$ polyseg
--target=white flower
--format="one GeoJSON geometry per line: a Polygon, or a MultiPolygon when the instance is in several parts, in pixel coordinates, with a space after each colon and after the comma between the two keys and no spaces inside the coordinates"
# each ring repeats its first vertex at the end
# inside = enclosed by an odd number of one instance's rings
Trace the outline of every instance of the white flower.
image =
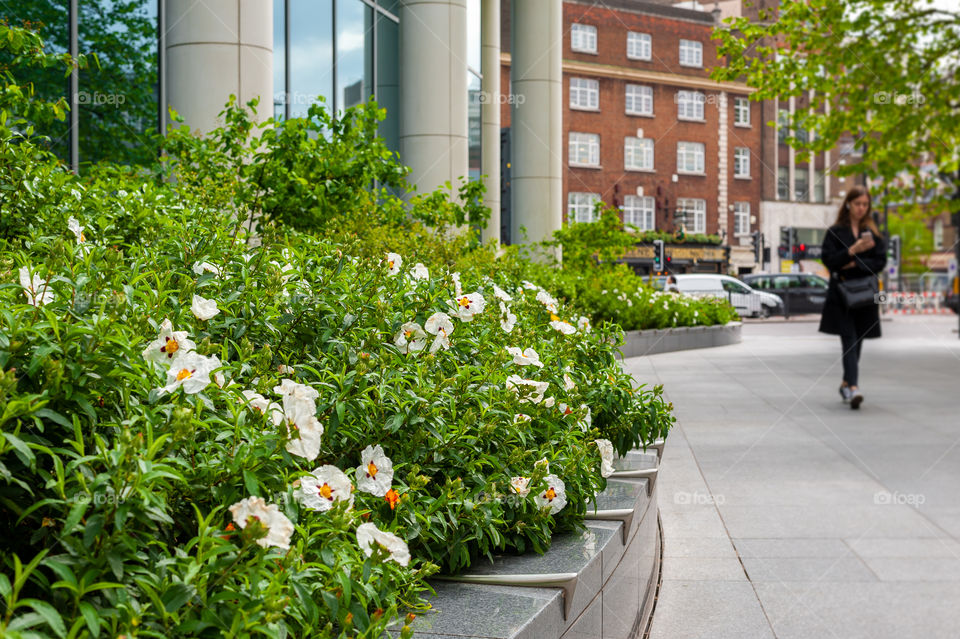
{"type": "Polygon", "coordinates": [[[425,332],[436,336],[434,341],[430,349],[430,353],[434,353],[441,348],[448,349],[450,346],[449,335],[453,332],[454,328],[449,316],[445,313],[439,312],[430,316],[426,321],[424,325],[425,332]]]}
{"type": "Polygon", "coordinates": [[[85,227],[80,225],[78,220],[72,216],[69,217],[67,225],[69,230],[75,235],[77,243],[82,245],[85,241],[85,236],[83,232],[85,227]]]}
{"type": "Polygon", "coordinates": [[[566,503],[565,484],[556,475],[550,474],[544,478],[547,488],[543,491],[537,494],[534,499],[539,508],[544,508],[549,507],[551,515],[561,511],[566,503]]]}
{"type": "Polygon", "coordinates": [[[554,397],[549,397],[544,400],[543,405],[548,408],[552,408],[555,405],[556,401],[554,397]]]}
{"type": "Polygon", "coordinates": [[[514,357],[513,363],[523,366],[532,365],[542,368],[544,365],[540,360],[540,358],[536,351],[531,347],[523,350],[517,347],[506,347],[507,352],[514,357]]]}
{"type": "Polygon", "coordinates": [[[454,313],[461,321],[468,322],[472,321],[474,315],[483,311],[485,307],[485,300],[478,292],[465,295],[458,295],[457,299],[450,303],[454,313]]]}
{"type": "Polygon", "coordinates": [[[522,280],[522,286],[524,289],[531,290],[541,290],[539,286],[530,282],[526,280],[522,280]]]}
{"type": "Polygon", "coordinates": [[[520,397],[520,401],[538,404],[543,400],[544,394],[549,386],[549,382],[540,382],[521,378],[517,375],[511,375],[506,380],[506,388],[512,391],[520,397]]]}
{"type": "Polygon", "coordinates": [[[368,558],[373,554],[373,543],[377,544],[389,554],[387,560],[391,560],[403,566],[408,566],[411,557],[406,543],[399,537],[391,533],[379,530],[374,523],[365,523],[358,526],[356,534],[359,547],[368,558]]]}
{"type": "Polygon", "coordinates": [[[527,496],[531,490],[528,487],[530,479],[527,477],[516,476],[511,478],[510,483],[511,488],[518,496],[523,497],[527,496]]]}
{"type": "Polygon", "coordinates": [[[417,263],[413,268],[411,272],[410,277],[414,280],[425,280],[429,278],[429,272],[427,268],[421,263],[417,263]]]}
{"type": "Polygon", "coordinates": [[[533,419],[530,416],[522,413],[517,413],[514,417],[514,424],[529,422],[533,419]]]}
{"type": "Polygon", "coordinates": [[[159,334],[156,340],[150,343],[142,353],[143,359],[166,366],[170,366],[176,358],[196,348],[195,343],[188,338],[188,331],[173,331],[172,324],[169,319],[165,319],[160,326],[159,334]]]}
{"type": "Polygon", "coordinates": [[[400,255],[395,253],[387,253],[386,260],[389,276],[394,276],[398,274],[402,265],[402,259],[400,255]]]}
{"type": "Polygon", "coordinates": [[[244,390],[242,394],[246,401],[245,404],[255,411],[262,414],[268,414],[272,422],[275,426],[279,426],[284,421],[284,415],[282,406],[275,402],[271,402],[258,393],[250,390],[244,390]]]}
{"type": "Polygon", "coordinates": [[[613,462],[614,450],[611,442],[606,439],[598,439],[594,442],[597,446],[601,456],[601,475],[606,478],[612,475],[614,471],[613,462]]]}
{"type": "Polygon", "coordinates": [[[221,366],[219,359],[215,357],[204,357],[193,351],[189,351],[174,358],[167,372],[167,384],[160,389],[160,395],[174,392],[181,386],[186,394],[196,394],[205,389],[211,382],[210,375],[213,370],[221,366]]]}
{"type": "Polygon", "coordinates": [[[557,319],[550,322],[550,326],[564,335],[568,335],[572,334],[576,332],[576,328],[568,322],[561,320],[557,319]]]}
{"type": "Polygon", "coordinates": [[[307,508],[323,512],[329,510],[335,501],[346,501],[351,507],[353,503],[352,485],[348,476],[336,466],[330,465],[324,465],[312,471],[311,475],[302,478],[296,496],[307,508]]]}
{"type": "Polygon", "coordinates": [[[537,294],[536,299],[548,309],[552,313],[557,313],[557,300],[544,290],[540,290],[537,294]]]}
{"type": "Polygon", "coordinates": [[[232,505],[229,509],[237,525],[242,529],[247,526],[250,518],[257,520],[267,531],[267,536],[258,539],[256,543],[265,548],[273,546],[286,550],[290,548],[290,540],[294,530],[294,525],[279,509],[275,504],[268,504],[260,497],[251,496],[232,505]]]}
{"type": "Polygon", "coordinates": [[[495,297],[503,301],[512,301],[512,296],[494,284],[493,287],[495,297]]]}
{"type": "Polygon", "coordinates": [[[278,367],[278,372],[289,375],[294,375],[297,371],[292,367],[281,363],[278,367]]]}
{"type": "Polygon", "coordinates": [[[577,321],[577,328],[586,333],[590,333],[591,329],[590,323],[588,318],[584,316],[580,316],[577,321]]]}
{"type": "Polygon", "coordinates": [[[274,392],[282,394],[283,412],[289,438],[285,448],[291,454],[303,457],[311,461],[315,459],[319,453],[323,431],[323,427],[316,417],[316,409],[315,400],[320,396],[316,390],[305,385],[296,383],[288,379],[284,379],[279,386],[274,388],[274,392]]]}
{"type": "Polygon", "coordinates": [[[569,391],[575,390],[576,386],[569,374],[565,372],[563,376],[564,382],[564,390],[569,391]]]}
{"type": "Polygon", "coordinates": [[[384,453],[380,445],[368,446],[361,452],[361,465],[356,469],[357,489],[382,498],[390,490],[394,474],[392,462],[384,453]]]}
{"type": "Polygon", "coordinates": [[[282,266],[278,261],[273,260],[269,263],[273,265],[280,271],[281,284],[284,285],[297,273],[295,267],[288,263],[282,266]]]}
{"type": "Polygon", "coordinates": [[[285,396],[289,396],[298,399],[313,401],[319,398],[319,392],[315,389],[307,385],[295,382],[289,379],[283,379],[280,384],[273,388],[273,392],[285,396]]]}
{"type": "Polygon", "coordinates": [[[422,327],[417,322],[407,322],[402,325],[400,331],[394,336],[394,344],[404,352],[408,354],[422,350],[425,346],[427,337],[422,327]]]}
{"type": "Polygon", "coordinates": [[[504,331],[508,333],[512,332],[513,329],[517,320],[517,316],[510,311],[503,302],[500,302],[500,308],[502,313],[501,326],[504,331]]]}
{"type": "Polygon", "coordinates": [[[19,269],[19,280],[29,304],[38,307],[42,306],[51,302],[54,298],[54,294],[47,281],[43,279],[37,274],[31,276],[29,267],[25,266],[19,269]]]}
{"type": "Polygon", "coordinates": [[[192,267],[193,272],[198,275],[201,275],[205,272],[210,272],[219,277],[221,273],[220,269],[216,266],[208,262],[207,261],[194,263],[192,267]]]}
{"type": "Polygon", "coordinates": [[[581,404],[581,410],[585,411],[585,416],[578,424],[581,429],[585,432],[589,429],[592,424],[592,416],[590,408],[585,404],[581,404]]]}
{"type": "Polygon", "coordinates": [[[194,293],[192,301],[191,309],[194,315],[199,319],[205,321],[210,319],[220,313],[215,300],[208,300],[194,293]]]}
{"type": "Polygon", "coordinates": [[[462,295],[462,289],[459,272],[455,272],[450,275],[455,287],[455,296],[458,297],[462,295]]]}

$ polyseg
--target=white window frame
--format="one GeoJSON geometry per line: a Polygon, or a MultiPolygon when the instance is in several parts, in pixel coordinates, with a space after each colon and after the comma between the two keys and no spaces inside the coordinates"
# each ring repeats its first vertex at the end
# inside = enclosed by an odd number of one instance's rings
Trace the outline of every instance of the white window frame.
{"type": "Polygon", "coordinates": [[[625,91],[625,112],[629,115],[653,116],[653,89],[650,85],[626,84],[625,91]],[[636,108],[639,104],[639,110],[636,108]]]}
{"type": "Polygon", "coordinates": [[[745,236],[750,234],[750,202],[739,201],[734,203],[734,230],[736,236],[745,236]]]}
{"type": "Polygon", "coordinates": [[[601,199],[599,194],[588,192],[574,192],[572,191],[568,193],[568,201],[567,218],[568,222],[573,222],[582,223],[594,221],[593,216],[595,203],[601,199]]]}
{"type": "Polygon", "coordinates": [[[681,174],[688,174],[701,175],[705,173],[705,145],[702,143],[682,141],[678,141],[677,146],[677,172],[681,174]],[[693,168],[688,168],[692,164],[693,168]]]}
{"type": "Polygon", "coordinates": [[[734,178],[749,179],[750,177],[750,149],[747,147],[735,147],[734,152],[734,178]]]}
{"type": "Polygon", "coordinates": [[[625,138],[624,147],[624,169],[636,171],[654,171],[654,140],[651,138],[640,138],[629,136],[625,138]]]}
{"type": "Polygon", "coordinates": [[[749,98],[738,96],[734,98],[734,125],[741,127],[750,127],[750,103],[749,98]]]}
{"type": "Polygon", "coordinates": [[[655,230],[655,199],[651,196],[644,196],[628,195],[624,197],[624,203],[622,207],[624,225],[642,231],[651,231],[655,230]]]}
{"type": "Polygon", "coordinates": [[[680,39],[679,44],[679,64],[682,66],[702,68],[703,64],[703,46],[701,42],[692,40],[680,39]]]}
{"type": "Polygon", "coordinates": [[[677,209],[689,212],[685,219],[692,220],[692,228],[688,229],[690,233],[698,233],[702,234],[706,232],[706,200],[695,198],[677,198],[677,209]]]}
{"type": "Polygon", "coordinates": [[[705,96],[702,92],[696,91],[678,90],[676,94],[676,99],[678,110],[677,116],[679,120],[698,121],[705,121],[704,112],[705,96]]]}
{"type": "Polygon", "coordinates": [[[648,61],[652,59],[652,38],[651,34],[638,32],[628,31],[627,38],[626,54],[628,59],[635,60],[646,60],[648,61]]]}
{"type": "Polygon", "coordinates": [[[592,133],[578,132],[571,131],[568,138],[569,142],[568,160],[569,166],[586,167],[599,167],[600,143],[600,135],[592,133]]]}
{"type": "Polygon", "coordinates": [[[580,110],[599,111],[599,81],[595,79],[575,77],[571,77],[569,88],[569,105],[571,109],[580,110]]]}
{"type": "Polygon", "coordinates": [[[597,27],[593,25],[589,25],[580,23],[573,23],[571,26],[571,50],[575,52],[597,54],[597,27]]]}

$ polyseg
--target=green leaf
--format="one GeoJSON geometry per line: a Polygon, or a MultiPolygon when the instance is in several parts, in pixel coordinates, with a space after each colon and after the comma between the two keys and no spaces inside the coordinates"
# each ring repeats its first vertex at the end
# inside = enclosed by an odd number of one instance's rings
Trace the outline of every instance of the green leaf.
{"type": "Polygon", "coordinates": [[[64,637],[66,634],[66,628],[62,618],[55,608],[49,603],[35,599],[23,599],[17,603],[20,606],[26,605],[33,609],[36,613],[42,617],[44,621],[58,637],[64,637]]]}
{"type": "Polygon", "coordinates": [[[176,582],[169,587],[164,593],[161,598],[165,610],[169,613],[173,613],[187,603],[193,597],[196,592],[196,588],[194,586],[180,582],[176,582]]]}
{"type": "Polygon", "coordinates": [[[99,617],[96,610],[91,603],[84,601],[79,604],[80,611],[90,631],[91,635],[95,638],[99,636],[100,628],[99,617]]]}

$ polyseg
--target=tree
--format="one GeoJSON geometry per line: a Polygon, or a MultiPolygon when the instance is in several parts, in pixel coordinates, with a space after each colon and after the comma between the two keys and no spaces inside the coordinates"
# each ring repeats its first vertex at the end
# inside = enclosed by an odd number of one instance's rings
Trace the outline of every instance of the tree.
{"type": "MultiPolygon", "coordinates": [[[[156,159],[159,142],[156,137],[157,105],[156,24],[151,12],[152,0],[80,0],[78,19],[79,52],[87,55],[89,64],[79,72],[80,163],[93,163],[107,160],[123,164],[149,164],[156,159]]],[[[0,20],[14,26],[26,26],[41,37],[47,50],[56,53],[68,52],[68,0],[20,0],[14,3],[0,3],[0,20]]],[[[46,100],[68,99],[68,81],[62,69],[34,67],[26,70],[20,79],[33,88],[37,96],[46,100]]],[[[43,127],[49,138],[49,148],[61,158],[66,158],[69,140],[69,120],[43,127]]],[[[13,62],[8,53],[0,56],[0,68],[7,68],[13,62]]]]}
{"type": "Polygon", "coordinates": [[[888,192],[888,201],[909,203],[918,198],[913,189],[936,190],[930,211],[960,210],[956,187],[960,182],[960,129],[956,124],[960,109],[960,77],[956,68],[960,57],[960,12],[954,2],[949,10],[928,0],[784,0],[777,9],[763,9],[757,12],[759,19],[748,17],[730,18],[714,35],[727,64],[712,71],[714,80],[743,80],[758,91],[752,97],[757,100],[797,96],[799,105],[789,125],[792,129],[814,132],[812,141],[798,135],[787,139],[793,147],[820,152],[836,147],[843,138],[852,135],[863,156],[851,155],[846,164],[831,167],[837,175],[863,174],[879,181],[888,192]]]}

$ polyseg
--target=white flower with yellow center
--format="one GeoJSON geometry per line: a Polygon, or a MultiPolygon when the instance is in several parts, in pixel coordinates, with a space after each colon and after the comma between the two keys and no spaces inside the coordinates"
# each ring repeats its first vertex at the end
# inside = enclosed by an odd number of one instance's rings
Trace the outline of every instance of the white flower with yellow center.
{"type": "Polygon", "coordinates": [[[201,275],[205,272],[213,273],[216,277],[220,277],[221,273],[220,269],[216,266],[208,262],[204,261],[195,263],[192,267],[193,272],[198,275],[201,275]]]}
{"type": "Polygon", "coordinates": [[[395,253],[387,253],[386,260],[386,264],[389,276],[394,276],[398,274],[402,265],[402,259],[400,255],[395,253]]]}
{"type": "Polygon", "coordinates": [[[29,304],[38,307],[45,305],[53,301],[54,294],[47,281],[43,279],[37,274],[31,275],[29,267],[24,266],[19,269],[19,280],[29,304]]]}
{"type": "Polygon", "coordinates": [[[215,300],[206,299],[198,295],[194,294],[192,300],[191,310],[195,316],[202,321],[206,321],[220,313],[215,300]]]}
{"type": "Polygon", "coordinates": [[[493,287],[495,297],[505,302],[512,301],[513,297],[503,290],[494,284],[493,287]]]}
{"type": "Polygon", "coordinates": [[[502,302],[500,302],[501,316],[501,328],[508,333],[512,332],[517,320],[517,316],[511,312],[507,306],[502,302]]]}
{"type": "Polygon", "coordinates": [[[506,347],[507,352],[513,356],[513,363],[523,366],[532,365],[542,368],[544,365],[541,361],[539,356],[535,350],[531,347],[522,350],[517,347],[506,347]]]}
{"type": "Polygon", "coordinates": [[[421,263],[417,263],[413,268],[410,275],[411,279],[416,281],[425,280],[429,278],[429,272],[427,268],[421,263]]]}
{"type": "Polygon", "coordinates": [[[533,419],[529,415],[521,413],[517,413],[514,417],[514,424],[525,423],[529,422],[533,419]]]}
{"type": "Polygon", "coordinates": [[[485,299],[478,293],[470,293],[472,294],[460,295],[453,301],[449,303],[453,310],[454,315],[464,322],[470,322],[475,315],[483,311],[485,307],[485,299]]]}
{"type": "Polygon", "coordinates": [[[294,531],[294,525],[279,509],[275,504],[268,504],[260,497],[251,496],[232,505],[229,509],[237,525],[243,530],[253,519],[257,521],[267,530],[267,535],[257,540],[257,544],[265,548],[272,546],[285,550],[289,549],[292,535],[294,531]]]}
{"type": "Polygon", "coordinates": [[[296,383],[289,379],[285,379],[272,390],[282,395],[284,419],[287,429],[289,439],[285,447],[290,454],[300,456],[312,461],[319,455],[323,431],[323,426],[316,417],[316,409],[315,400],[319,397],[319,393],[314,389],[303,384],[296,383]]]}
{"type": "Polygon", "coordinates": [[[422,327],[417,322],[406,322],[401,326],[400,331],[394,336],[394,344],[403,352],[409,354],[422,350],[426,344],[427,336],[422,327]]]}
{"type": "Polygon", "coordinates": [[[539,382],[534,380],[524,379],[517,375],[511,375],[506,380],[506,388],[512,391],[519,396],[521,402],[529,402],[534,404],[538,404],[543,401],[545,392],[549,386],[549,382],[539,382]]]}
{"type": "Polygon", "coordinates": [[[526,280],[522,280],[522,288],[529,290],[537,290],[537,291],[541,290],[541,287],[526,280]]]}
{"type": "Polygon", "coordinates": [[[554,315],[551,316],[550,326],[559,332],[565,335],[569,335],[576,332],[576,328],[568,322],[565,321],[554,315]]]}
{"type": "Polygon", "coordinates": [[[308,508],[323,512],[330,509],[336,501],[346,501],[351,507],[353,504],[352,483],[347,475],[334,465],[324,465],[312,471],[310,475],[302,478],[295,497],[308,508]]]}
{"type": "Polygon", "coordinates": [[[613,463],[614,451],[612,444],[608,439],[598,439],[594,442],[597,446],[601,456],[601,475],[606,478],[612,475],[614,471],[613,463]]]}
{"type": "Polygon", "coordinates": [[[544,290],[540,290],[537,294],[536,299],[548,309],[552,313],[557,313],[557,300],[544,290]]]}
{"type": "Polygon", "coordinates": [[[278,426],[284,422],[284,414],[282,406],[275,402],[271,402],[258,393],[250,390],[244,390],[242,394],[245,400],[245,404],[252,410],[263,415],[268,415],[274,426],[278,426]]]}
{"type": "Polygon", "coordinates": [[[77,243],[82,244],[86,241],[84,233],[85,227],[81,225],[77,219],[72,216],[69,217],[67,225],[69,230],[75,235],[77,243]]]}
{"type": "Polygon", "coordinates": [[[392,461],[385,455],[380,444],[372,447],[368,446],[361,452],[361,465],[356,469],[357,489],[382,498],[390,490],[394,474],[392,461]]]}
{"type": "Polygon", "coordinates": [[[187,352],[195,350],[196,344],[188,338],[188,331],[174,331],[170,319],[164,319],[159,328],[159,334],[156,340],[150,343],[142,353],[143,359],[169,367],[175,359],[187,352]]]}
{"type": "Polygon", "coordinates": [[[356,534],[359,547],[367,557],[372,556],[374,543],[389,554],[386,560],[395,562],[402,566],[408,566],[411,557],[407,544],[399,537],[391,533],[379,530],[374,523],[365,523],[358,526],[356,534]]]}
{"type": "Polygon", "coordinates": [[[510,486],[514,493],[521,497],[527,496],[530,492],[529,485],[530,478],[526,477],[515,476],[510,479],[510,486]]]}
{"type": "Polygon", "coordinates": [[[559,512],[566,504],[566,495],[564,482],[555,475],[551,474],[543,478],[547,488],[536,495],[534,499],[538,507],[543,508],[549,508],[551,515],[559,512]]]}
{"type": "Polygon", "coordinates": [[[591,331],[591,327],[589,319],[585,316],[580,316],[577,321],[576,327],[585,333],[589,333],[591,331]]]}
{"type": "Polygon", "coordinates": [[[174,358],[167,372],[167,384],[159,390],[161,395],[175,392],[181,386],[186,394],[195,394],[204,390],[211,383],[210,374],[222,365],[217,357],[204,357],[193,351],[189,351],[174,358]]]}
{"type": "Polygon", "coordinates": [[[447,313],[439,312],[430,316],[425,322],[424,327],[425,331],[430,334],[436,336],[430,348],[430,353],[434,353],[441,348],[448,349],[450,346],[449,335],[453,333],[454,328],[447,313]]]}

